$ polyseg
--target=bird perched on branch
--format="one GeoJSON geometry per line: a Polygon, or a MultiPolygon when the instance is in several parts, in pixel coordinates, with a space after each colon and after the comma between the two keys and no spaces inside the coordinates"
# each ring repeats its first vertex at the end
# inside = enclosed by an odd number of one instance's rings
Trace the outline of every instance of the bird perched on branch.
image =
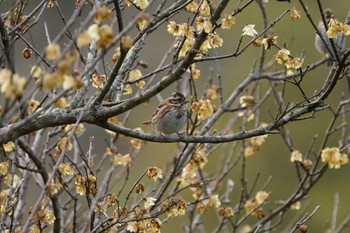
{"type": "Polygon", "coordinates": [[[150,121],[143,122],[143,124],[152,124],[155,130],[161,133],[168,134],[177,133],[183,128],[186,123],[187,119],[187,107],[186,105],[188,102],[184,95],[179,92],[173,92],[172,95],[160,103],[154,113],[153,112],[152,120],[150,121]]]}
{"type": "MultiPolygon", "coordinates": [[[[327,49],[326,45],[325,44],[318,34],[316,34],[315,41],[315,46],[318,51],[319,52],[324,55],[328,58],[332,56],[331,55],[327,49]]],[[[329,38],[327,35],[327,31],[321,16],[318,25],[318,29],[321,33],[322,37],[327,44],[330,49],[332,49],[329,38]]],[[[334,43],[337,47],[337,51],[340,52],[344,46],[345,44],[345,38],[343,38],[342,33],[338,32],[336,38],[333,38],[334,43]]],[[[335,15],[333,10],[331,9],[325,9],[323,13],[327,26],[331,20],[331,19],[335,19],[335,15]]]]}

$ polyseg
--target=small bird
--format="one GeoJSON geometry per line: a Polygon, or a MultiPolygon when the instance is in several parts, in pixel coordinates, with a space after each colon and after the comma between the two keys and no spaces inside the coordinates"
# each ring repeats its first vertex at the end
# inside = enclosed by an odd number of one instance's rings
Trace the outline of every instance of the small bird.
{"type": "MultiPolygon", "coordinates": [[[[330,57],[330,55],[326,47],[326,46],[318,34],[316,34],[315,41],[315,46],[318,51],[319,52],[324,55],[328,58],[330,57]]],[[[318,29],[320,32],[325,41],[330,45],[330,41],[327,35],[327,32],[324,24],[322,18],[319,21],[318,25],[318,29]]],[[[325,9],[323,13],[327,24],[328,25],[331,19],[334,19],[335,17],[334,11],[331,9],[325,9]]],[[[344,47],[345,43],[345,40],[343,40],[343,44],[341,44],[341,39],[342,37],[340,32],[339,31],[337,38],[332,39],[339,50],[344,47]]]]}
{"type": "Polygon", "coordinates": [[[173,133],[177,133],[183,128],[187,121],[187,107],[186,105],[188,102],[183,94],[179,92],[173,92],[172,95],[160,103],[154,113],[153,112],[152,120],[150,121],[143,122],[143,124],[152,124],[155,130],[161,133],[169,135],[173,133]]]}

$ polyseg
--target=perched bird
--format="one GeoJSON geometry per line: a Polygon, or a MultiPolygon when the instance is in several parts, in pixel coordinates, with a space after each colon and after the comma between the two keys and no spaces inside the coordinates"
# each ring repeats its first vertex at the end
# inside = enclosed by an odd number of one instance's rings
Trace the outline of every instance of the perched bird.
{"type": "Polygon", "coordinates": [[[188,102],[183,94],[179,92],[173,92],[172,95],[160,103],[154,113],[153,112],[152,120],[150,121],[143,122],[143,124],[152,124],[155,130],[161,133],[166,134],[178,133],[182,129],[186,123],[187,119],[187,107],[186,105],[188,102]]]}
{"type": "MultiPolygon", "coordinates": [[[[327,50],[326,46],[318,34],[316,34],[315,41],[315,46],[318,51],[319,52],[324,55],[328,58],[330,57],[329,51],[327,50]]],[[[322,18],[319,21],[318,25],[318,29],[320,32],[325,41],[329,46],[331,48],[332,48],[330,45],[330,41],[327,35],[327,32],[324,24],[322,18]]],[[[337,38],[333,38],[333,40],[336,46],[339,51],[344,47],[345,43],[345,39],[341,39],[342,37],[340,32],[339,31],[337,38]]],[[[335,17],[334,11],[330,9],[325,9],[323,13],[327,24],[328,25],[331,19],[334,19],[335,17]]]]}

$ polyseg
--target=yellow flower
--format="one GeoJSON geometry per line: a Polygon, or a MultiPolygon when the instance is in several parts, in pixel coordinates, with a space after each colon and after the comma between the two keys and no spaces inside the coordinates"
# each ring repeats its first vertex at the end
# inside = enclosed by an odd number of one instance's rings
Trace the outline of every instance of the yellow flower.
{"type": "Polygon", "coordinates": [[[141,71],[138,69],[133,69],[135,70],[131,70],[129,73],[129,80],[134,81],[132,80],[136,80],[142,77],[143,76],[141,71]]]}
{"type": "Polygon", "coordinates": [[[59,108],[63,108],[67,106],[68,104],[67,99],[63,97],[59,99],[58,99],[56,103],[56,107],[59,108]]]}
{"type": "Polygon", "coordinates": [[[341,154],[339,148],[335,147],[331,148],[326,148],[322,150],[321,155],[322,162],[328,164],[329,168],[333,169],[339,169],[341,165],[347,164],[349,160],[348,156],[345,154],[341,154]]]}
{"type": "Polygon", "coordinates": [[[259,205],[263,203],[267,200],[268,196],[268,193],[265,191],[258,191],[256,194],[255,198],[255,202],[259,205]]]}
{"type": "Polygon", "coordinates": [[[31,74],[34,79],[39,79],[42,75],[42,68],[41,70],[40,66],[32,66],[30,74],[31,74]]]}
{"type": "Polygon", "coordinates": [[[208,200],[207,207],[210,208],[218,208],[221,204],[221,200],[220,202],[219,195],[217,194],[210,196],[208,200]]]}
{"type": "Polygon", "coordinates": [[[90,32],[84,31],[80,33],[76,40],[77,45],[80,49],[81,48],[85,46],[88,45],[92,42],[92,38],[89,33],[90,32]]]}
{"type": "Polygon", "coordinates": [[[194,38],[186,38],[186,39],[181,48],[179,53],[179,57],[184,57],[187,53],[192,47],[194,43],[194,38]]]}
{"type": "MultiPolygon", "coordinates": [[[[74,134],[78,135],[82,133],[82,131],[83,133],[85,129],[84,124],[80,123],[76,128],[74,134]]],[[[65,126],[64,131],[65,132],[70,132],[72,129],[74,125],[70,124],[70,125],[65,126]]]]}
{"type": "Polygon", "coordinates": [[[210,37],[210,42],[213,48],[221,47],[223,44],[223,40],[219,35],[215,34],[214,35],[210,37]]]}
{"type": "Polygon", "coordinates": [[[98,35],[99,37],[98,44],[97,44],[99,48],[105,48],[110,45],[113,41],[113,32],[112,28],[108,25],[102,25],[102,26],[98,28],[98,35]]]}
{"type": "Polygon", "coordinates": [[[189,69],[191,73],[191,78],[192,76],[193,80],[195,80],[199,79],[201,72],[199,69],[196,69],[195,64],[192,64],[189,69]]]}
{"type": "Polygon", "coordinates": [[[291,160],[291,162],[295,162],[297,161],[302,162],[303,160],[303,156],[301,152],[297,150],[294,150],[291,154],[290,162],[291,160]]]}
{"type": "Polygon", "coordinates": [[[39,101],[37,101],[33,99],[30,100],[28,111],[29,113],[30,114],[37,110],[37,108],[39,105],[40,104],[39,101]]]}
{"type": "Polygon", "coordinates": [[[303,163],[303,167],[307,170],[311,169],[313,164],[313,162],[311,160],[307,159],[302,162],[303,163]]]}
{"type": "Polygon", "coordinates": [[[170,34],[174,36],[180,36],[179,25],[177,25],[175,21],[170,21],[168,25],[167,26],[167,30],[169,33],[170,34]]]}
{"type": "Polygon", "coordinates": [[[341,31],[345,36],[349,36],[350,34],[350,25],[344,24],[341,30],[341,31]]]}
{"type": "Polygon", "coordinates": [[[148,178],[152,178],[155,182],[159,179],[161,179],[163,177],[162,172],[163,172],[162,169],[161,169],[157,167],[149,167],[146,174],[148,178]]]}
{"type": "Polygon", "coordinates": [[[117,165],[126,166],[130,166],[132,162],[132,157],[131,159],[130,154],[123,155],[119,154],[115,155],[114,156],[114,163],[117,165]]]}
{"type": "Polygon", "coordinates": [[[67,175],[74,175],[75,173],[75,169],[73,165],[69,162],[64,162],[59,165],[59,169],[58,169],[60,173],[60,174],[67,175]]]}
{"type": "Polygon", "coordinates": [[[115,63],[117,62],[121,54],[120,49],[120,47],[118,47],[117,46],[116,51],[113,55],[112,58],[112,62],[115,63]]]}
{"type": "Polygon", "coordinates": [[[2,145],[5,151],[5,152],[9,152],[14,151],[12,150],[16,147],[15,146],[14,142],[11,141],[7,143],[2,145]]]}
{"type": "Polygon", "coordinates": [[[135,221],[131,221],[133,222],[128,222],[127,225],[127,231],[132,232],[138,232],[138,223],[135,221]]]}
{"type": "Polygon", "coordinates": [[[301,18],[300,11],[298,11],[294,6],[291,10],[290,8],[289,14],[290,18],[294,21],[295,20],[297,20],[301,18]]]}
{"type": "Polygon", "coordinates": [[[70,75],[64,75],[64,80],[62,86],[62,87],[64,90],[75,89],[80,89],[82,86],[82,80],[79,78],[74,77],[70,75]]]}
{"type": "Polygon", "coordinates": [[[45,56],[47,60],[51,61],[56,60],[60,57],[61,51],[60,46],[56,43],[52,43],[48,45],[45,50],[45,56]]]}
{"type": "Polygon", "coordinates": [[[301,203],[302,202],[298,201],[296,202],[291,205],[291,209],[294,210],[299,210],[301,207],[301,203]]]}
{"type": "Polygon", "coordinates": [[[155,205],[155,203],[154,202],[158,199],[151,197],[146,197],[146,200],[144,204],[144,208],[148,209],[150,207],[155,205]]]}
{"type": "Polygon", "coordinates": [[[129,49],[131,48],[133,44],[133,40],[132,37],[127,35],[128,36],[125,36],[121,37],[120,43],[122,48],[125,49],[129,49]]]}
{"type": "Polygon", "coordinates": [[[137,6],[141,9],[142,9],[146,8],[149,4],[148,0],[133,0],[133,1],[136,5],[137,6]]]}
{"type": "Polygon", "coordinates": [[[277,40],[278,36],[274,36],[270,35],[268,36],[261,41],[261,44],[263,44],[265,49],[266,50],[271,48],[271,46],[277,43],[277,40]]]}
{"type": "Polygon", "coordinates": [[[208,3],[207,0],[204,0],[202,3],[201,7],[200,8],[200,14],[206,16],[210,16],[211,14],[211,8],[208,3]]]}
{"type": "Polygon", "coordinates": [[[215,85],[213,85],[208,89],[207,89],[206,93],[206,97],[211,100],[216,100],[218,97],[219,91],[219,87],[215,85]]]}
{"type": "Polygon", "coordinates": [[[245,26],[242,31],[243,31],[242,36],[246,35],[248,36],[255,37],[258,33],[255,29],[255,25],[253,24],[249,24],[245,26]]]}
{"type": "Polygon", "coordinates": [[[142,144],[141,141],[141,140],[133,138],[133,140],[132,138],[129,142],[132,147],[137,150],[138,150],[140,149],[142,144]]]}
{"type": "Polygon", "coordinates": [[[193,37],[194,35],[194,28],[188,24],[186,23],[184,23],[180,25],[178,30],[180,35],[181,35],[185,37],[193,37]]]}
{"type": "Polygon", "coordinates": [[[86,185],[85,187],[86,179],[84,176],[78,175],[78,177],[77,175],[75,179],[76,191],[80,196],[85,195],[86,191],[86,185]]]}
{"type": "Polygon", "coordinates": [[[257,207],[257,206],[256,202],[249,200],[247,200],[244,205],[244,210],[245,208],[246,213],[248,213],[253,210],[253,209],[257,207]]]}
{"type": "Polygon", "coordinates": [[[52,210],[46,209],[45,208],[43,221],[50,225],[53,224],[56,219],[54,214],[52,210]]]}
{"type": "Polygon", "coordinates": [[[125,86],[123,90],[122,95],[128,95],[132,93],[133,93],[133,92],[132,88],[130,84],[129,84],[125,85],[125,86]]]}
{"type": "Polygon", "coordinates": [[[244,107],[253,105],[255,102],[255,98],[253,96],[245,95],[246,96],[241,96],[240,99],[240,103],[241,107],[244,107]]]}
{"type": "Polygon", "coordinates": [[[186,9],[188,12],[195,13],[198,8],[198,0],[194,0],[190,2],[186,7],[186,9]]]}
{"type": "Polygon", "coordinates": [[[198,32],[200,32],[204,30],[207,34],[208,33],[212,32],[213,26],[210,19],[207,17],[198,16],[195,21],[196,23],[196,28],[198,32]]]}
{"type": "Polygon", "coordinates": [[[17,187],[19,184],[21,180],[19,176],[15,174],[12,178],[12,175],[11,174],[7,174],[4,178],[3,183],[4,181],[4,184],[10,187],[11,187],[12,184],[12,188],[17,188],[17,187]]]}
{"type": "Polygon", "coordinates": [[[26,79],[18,74],[14,74],[8,69],[1,69],[0,72],[0,79],[1,91],[4,95],[6,98],[15,99],[18,97],[22,96],[25,84],[26,84],[26,79]]]}
{"type": "Polygon", "coordinates": [[[9,171],[9,166],[7,162],[1,162],[0,165],[0,175],[7,175],[9,171]]]}
{"type": "Polygon", "coordinates": [[[94,72],[91,79],[92,79],[92,86],[96,88],[100,88],[101,89],[103,87],[107,80],[107,77],[104,75],[99,75],[98,73],[94,72]]]}
{"type": "Polygon", "coordinates": [[[69,151],[73,149],[73,144],[70,142],[69,142],[67,137],[64,137],[60,139],[57,145],[58,148],[62,150],[66,147],[67,150],[69,151]]]}
{"type": "Polygon", "coordinates": [[[198,102],[193,102],[191,107],[192,111],[196,113],[198,117],[199,120],[204,120],[210,117],[213,113],[213,108],[209,99],[205,99],[207,100],[201,100],[198,102]]]}
{"type": "Polygon", "coordinates": [[[230,29],[233,24],[235,24],[235,20],[233,16],[228,14],[225,14],[222,20],[221,21],[221,28],[224,29],[230,29]]]}
{"type": "Polygon", "coordinates": [[[60,74],[57,72],[52,72],[54,73],[49,73],[45,74],[44,78],[43,79],[43,88],[48,91],[50,91],[54,89],[54,88],[58,88],[61,87],[64,81],[64,75],[60,74]]]}
{"type": "Polygon", "coordinates": [[[280,64],[283,64],[289,61],[289,59],[290,51],[286,49],[283,49],[279,50],[275,57],[276,61],[280,64]]]}
{"type": "Polygon", "coordinates": [[[228,208],[220,208],[218,212],[219,216],[222,217],[227,217],[225,218],[232,217],[234,214],[233,209],[230,207],[226,207],[228,208]]]}
{"type": "Polygon", "coordinates": [[[110,19],[112,18],[112,14],[111,10],[106,7],[107,6],[103,6],[99,8],[96,11],[95,15],[95,19],[99,25],[100,24],[101,24],[104,19],[110,19]]]}
{"type": "Polygon", "coordinates": [[[150,25],[150,19],[148,14],[146,13],[141,14],[138,18],[137,23],[137,25],[139,30],[141,31],[146,28],[146,27],[150,25]]]}

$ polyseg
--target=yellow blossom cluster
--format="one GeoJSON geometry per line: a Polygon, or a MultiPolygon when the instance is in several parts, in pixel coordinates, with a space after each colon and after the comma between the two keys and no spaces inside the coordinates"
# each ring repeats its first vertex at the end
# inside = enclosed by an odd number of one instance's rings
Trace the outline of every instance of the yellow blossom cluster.
{"type": "MultiPolygon", "coordinates": [[[[209,198],[204,200],[204,201],[199,202],[196,206],[196,209],[199,214],[204,214],[207,210],[208,209],[219,208],[221,206],[221,202],[218,194],[214,194],[210,196],[209,197],[209,198]]],[[[202,196],[203,192],[203,189],[202,192],[200,196],[202,196]]],[[[197,200],[199,198],[198,196],[197,200]]]]}
{"type": "Polygon", "coordinates": [[[14,150],[15,146],[14,142],[12,141],[11,141],[7,143],[2,145],[5,151],[6,152],[10,152],[14,150]]]}
{"type": "Polygon", "coordinates": [[[73,148],[73,144],[70,142],[69,142],[67,137],[62,137],[58,142],[56,148],[55,146],[55,150],[54,154],[56,157],[60,156],[63,149],[66,148],[67,151],[71,151],[73,148]]]}
{"type": "Polygon", "coordinates": [[[46,185],[48,192],[50,195],[52,197],[59,192],[59,191],[62,187],[62,184],[58,181],[56,182],[52,180],[51,183],[50,183],[46,185]]]}
{"type": "Polygon", "coordinates": [[[88,175],[88,177],[87,178],[83,176],[79,175],[75,177],[76,194],[77,193],[82,196],[83,195],[85,195],[88,191],[88,194],[90,194],[94,196],[97,194],[98,190],[96,186],[96,177],[93,175],[88,175]]]}
{"type": "Polygon", "coordinates": [[[163,173],[162,169],[161,169],[157,167],[149,167],[147,170],[146,174],[148,178],[152,178],[155,182],[159,179],[162,179],[163,177],[163,173]]]}
{"type": "Polygon", "coordinates": [[[143,76],[141,71],[138,69],[134,69],[129,72],[129,80],[132,81],[139,80],[136,82],[136,86],[140,89],[144,89],[143,88],[145,85],[145,81],[140,79],[143,77],[141,76],[143,76]]]}
{"type": "MultiPolygon", "coordinates": [[[[56,219],[56,218],[53,211],[51,209],[47,208],[47,205],[48,201],[45,201],[45,203],[42,203],[39,208],[39,209],[34,215],[33,219],[36,219],[44,222],[50,225],[53,224],[56,219]]],[[[32,211],[32,207],[29,212],[31,213],[32,211]]]]}
{"type": "Polygon", "coordinates": [[[29,103],[28,112],[30,114],[31,114],[36,111],[37,111],[37,109],[40,103],[38,103],[40,102],[33,99],[31,99],[29,103]]]}
{"type": "MultiPolygon", "coordinates": [[[[74,132],[75,135],[81,135],[85,130],[84,124],[81,123],[77,125],[74,132]]],[[[64,128],[64,132],[69,132],[73,129],[74,125],[72,124],[68,125],[67,124],[64,128]]]]}
{"type": "Polygon", "coordinates": [[[102,89],[107,80],[107,79],[106,75],[101,75],[96,72],[95,71],[91,77],[92,82],[91,82],[93,87],[97,88],[102,89]]]}
{"type": "Polygon", "coordinates": [[[64,162],[60,164],[58,169],[60,174],[65,175],[69,175],[71,176],[75,174],[75,168],[73,164],[69,162],[64,162]]]}
{"type": "Polygon", "coordinates": [[[87,30],[80,33],[76,40],[77,46],[80,48],[90,44],[94,39],[95,41],[96,39],[98,48],[104,49],[113,43],[113,30],[109,25],[105,24],[102,25],[103,20],[106,19],[110,19],[112,16],[111,10],[106,7],[107,6],[103,6],[96,10],[95,15],[95,21],[96,23],[91,25],[87,30]]]}
{"type": "Polygon", "coordinates": [[[161,205],[162,210],[165,211],[167,217],[172,216],[186,215],[186,210],[188,206],[186,201],[183,199],[175,197],[171,197],[163,201],[161,205]]]}
{"type": "MultiPolygon", "coordinates": [[[[140,150],[142,145],[142,141],[140,139],[132,138],[129,142],[129,143],[132,147],[133,148],[136,150],[140,150]]],[[[143,133],[143,132],[142,128],[138,127],[139,128],[135,128],[134,131],[136,132],[143,133]]]]}
{"type": "Polygon", "coordinates": [[[24,23],[23,22],[28,16],[23,14],[24,12],[18,8],[16,6],[10,15],[9,13],[7,17],[6,15],[5,23],[6,27],[10,29],[12,29],[16,27],[17,25],[21,24],[21,26],[18,31],[19,32],[23,32],[27,30],[28,30],[28,22],[31,22],[29,21],[28,21],[24,23]]]}
{"type": "Polygon", "coordinates": [[[162,226],[162,222],[157,218],[151,218],[147,219],[139,221],[128,222],[127,231],[132,232],[149,233],[156,233],[160,232],[162,226]]]}
{"type": "Polygon", "coordinates": [[[302,67],[302,65],[303,61],[299,58],[297,57],[293,57],[293,59],[290,55],[290,51],[286,49],[282,49],[278,51],[278,52],[275,56],[275,60],[280,64],[284,64],[288,70],[287,69],[287,74],[289,75],[293,74],[293,71],[290,69],[298,69],[302,67]]]}
{"type": "Polygon", "coordinates": [[[180,182],[180,187],[184,187],[198,182],[197,176],[196,172],[197,174],[198,169],[202,169],[208,162],[207,156],[205,150],[204,146],[199,146],[196,150],[192,156],[192,158],[187,164],[182,171],[180,175],[176,180],[180,182]]]}
{"type": "Polygon", "coordinates": [[[9,166],[7,162],[1,162],[0,165],[0,175],[7,175],[9,171],[9,166]]]}
{"type": "Polygon", "coordinates": [[[332,169],[338,169],[343,165],[347,164],[349,162],[349,158],[347,154],[343,153],[343,155],[340,151],[339,148],[335,147],[330,148],[328,147],[324,149],[323,149],[321,153],[321,156],[322,162],[328,164],[328,167],[332,169]]]}
{"type": "Polygon", "coordinates": [[[261,136],[257,136],[250,138],[250,143],[244,150],[244,155],[245,157],[249,157],[253,155],[260,150],[261,147],[267,137],[267,135],[259,135],[261,136]]]}
{"type": "Polygon", "coordinates": [[[344,24],[335,19],[330,19],[329,24],[328,22],[328,27],[327,34],[328,38],[336,38],[338,37],[338,33],[342,33],[345,36],[349,36],[350,34],[350,25],[344,24]]]}
{"type": "Polygon", "coordinates": [[[149,4],[148,0],[125,0],[126,5],[129,6],[135,5],[141,9],[142,9],[146,8],[149,4]]]}
{"type": "Polygon", "coordinates": [[[195,80],[199,79],[201,72],[200,70],[196,68],[195,64],[191,64],[188,70],[190,72],[191,76],[191,79],[192,77],[194,81],[195,80]]]}
{"type": "Polygon", "coordinates": [[[115,154],[113,158],[114,164],[124,166],[124,167],[126,166],[130,166],[132,162],[132,159],[130,155],[131,154],[127,154],[123,155],[119,153],[117,154],[115,154]]]}
{"type": "Polygon", "coordinates": [[[225,208],[220,208],[218,211],[219,216],[222,217],[228,218],[233,216],[234,214],[234,212],[232,208],[231,207],[227,207],[225,208]]]}
{"type": "Polygon", "coordinates": [[[106,212],[108,208],[117,204],[117,199],[118,201],[116,194],[108,194],[106,198],[102,201],[98,201],[94,210],[96,212],[106,212]]]}
{"type": "MultiPolygon", "coordinates": [[[[82,87],[82,81],[77,72],[74,72],[74,65],[78,59],[79,55],[77,51],[73,51],[65,54],[64,59],[58,62],[57,68],[54,72],[45,74],[42,81],[42,86],[45,90],[50,91],[55,88],[62,87],[64,90],[73,89],[71,88],[78,89],[82,87]]],[[[57,60],[61,58],[60,45],[52,43],[46,47],[45,52],[46,59],[54,61],[59,61],[57,60]]],[[[39,79],[41,76],[42,70],[38,67],[32,67],[32,75],[39,79]]]]}
{"type": "Polygon", "coordinates": [[[11,99],[15,99],[22,96],[24,88],[26,83],[26,79],[18,74],[14,73],[14,74],[8,69],[5,68],[0,70],[0,82],[1,90],[0,88],[1,93],[3,93],[5,97],[11,99]]]}
{"type": "Polygon", "coordinates": [[[294,21],[295,20],[297,20],[301,18],[301,12],[299,11],[294,7],[291,9],[290,8],[289,14],[290,18],[294,21]]]}
{"type": "MultiPolygon", "coordinates": [[[[175,47],[181,46],[179,54],[179,58],[185,56],[192,47],[194,45],[195,37],[194,35],[203,32],[207,33],[207,37],[201,46],[198,53],[196,54],[196,58],[200,58],[207,53],[209,49],[220,47],[223,45],[223,40],[217,33],[215,24],[212,22],[211,11],[215,6],[209,4],[207,0],[201,1],[194,0],[186,6],[187,11],[193,13],[197,13],[199,10],[199,15],[195,19],[195,26],[192,26],[186,23],[178,24],[174,21],[170,21],[167,27],[167,31],[172,35],[176,37],[184,37],[184,42],[179,41],[179,42],[175,44],[175,47]]],[[[232,15],[225,14],[222,19],[220,25],[222,29],[228,29],[236,22],[232,15]]]]}
{"type": "Polygon", "coordinates": [[[197,114],[199,120],[204,120],[208,118],[212,115],[214,111],[210,100],[208,99],[204,100],[202,99],[197,102],[193,102],[191,108],[192,111],[197,114]]]}
{"type": "Polygon", "coordinates": [[[307,170],[308,170],[312,167],[313,163],[310,159],[304,159],[304,157],[302,153],[298,150],[294,150],[291,152],[290,161],[293,162],[298,162],[302,163],[303,167],[307,170]]]}
{"type": "Polygon", "coordinates": [[[244,210],[245,208],[246,213],[250,213],[251,211],[251,215],[255,216],[259,219],[263,218],[265,215],[263,208],[260,206],[263,204],[268,200],[269,194],[265,191],[258,191],[256,194],[254,199],[252,200],[247,200],[244,205],[244,210]],[[258,207],[259,206],[261,207],[258,207]]]}
{"type": "Polygon", "coordinates": [[[211,85],[211,87],[206,90],[206,97],[211,100],[216,100],[218,97],[219,91],[219,87],[215,85],[211,85]]]}

